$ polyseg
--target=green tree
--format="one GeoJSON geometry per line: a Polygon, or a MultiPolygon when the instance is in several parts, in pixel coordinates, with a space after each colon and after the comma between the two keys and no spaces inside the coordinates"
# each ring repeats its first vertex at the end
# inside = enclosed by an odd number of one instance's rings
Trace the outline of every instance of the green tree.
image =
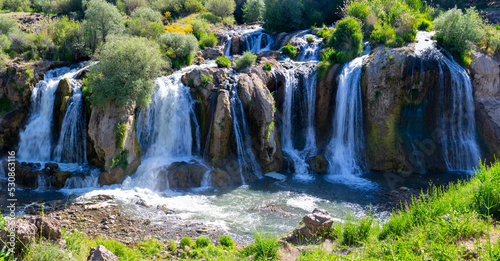
{"type": "Polygon", "coordinates": [[[87,32],[88,33],[87,38],[90,42],[90,47],[94,50],[100,42],[106,42],[106,37],[110,34],[120,34],[123,30],[123,25],[124,17],[120,13],[117,8],[117,7],[109,3],[104,0],[92,0],[87,3],[87,9],[85,12],[85,20],[87,32]]]}
{"type": "Polygon", "coordinates": [[[89,100],[93,105],[105,107],[112,103],[119,107],[133,104],[134,101],[138,107],[142,107],[146,106],[150,103],[152,94],[154,90],[154,81],[156,77],[160,76],[162,69],[166,66],[157,43],[142,37],[124,36],[112,36],[100,49],[95,55],[93,59],[99,61],[97,65],[92,66],[85,81],[86,86],[91,89],[92,95],[89,100]]]}
{"type": "Polygon", "coordinates": [[[329,46],[334,48],[337,52],[337,60],[342,63],[346,62],[353,59],[361,52],[362,48],[362,43],[363,35],[360,24],[358,20],[352,17],[347,17],[338,22],[335,30],[328,44],[329,46]]]}
{"type": "Polygon", "coordinates": [[[253,22],[257,21],[262,20],[265,9],[265,5],[264,0],[247,0],[243,7],[242,12],[243,10],[243,15],[245,22],[253,22]]]}
{"type": "Polygon", "coordinates": [[[300,2],[296,0],[265,0],[265,5],[266,7],[263,18],[264,22],[264,28],[269,31],[279,32],[284,31],[288,32],[289,31],[298,30],[301,26],[301,12],[302,8],[300,2]]]}
{"type": "Polygon", "coordinates": [[[173,66],[175,67],[183,65],[191,64],[191,61],[194,56],[199,48],[198,41],[194,35],[190,34],[186,34],[170,32],[167,32],[159,37],[159,43],[162,48],[166,53],[168,57],[172,59],[173,66]]]}
{"type": "Polygon", "coordinates": [[[145,37],[151,39],[157,39],[160,34],[163,33],[164,27],[161,21],[161,15],[159,12],[147,7],[141,7],[134,10],[131,15],[132,19],[127,22],[130,34],[138,36],[145,37]]]}
{"type": "Polygon", "coordinates": [[[207,0],[206,4],[206,8],[212,13],[223,18],[227,17],[233,14],[234,10],[235,12],[236,5],[234,0],[207,0]]]}

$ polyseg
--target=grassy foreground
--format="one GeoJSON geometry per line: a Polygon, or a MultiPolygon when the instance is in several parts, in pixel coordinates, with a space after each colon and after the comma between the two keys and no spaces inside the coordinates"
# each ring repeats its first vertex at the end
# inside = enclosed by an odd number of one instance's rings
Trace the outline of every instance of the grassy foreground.
{"type": "MultiPolygon", "coordinates": [[[[451,184],[446,188],[434,187],[426,194],[422,193],[421,199],[413,201],[411,205],[395,214],[382,224],[369,215],[359,220],[352,218],[343,223],[337,223],[324,237],[333,241],[333,249],[320,245],[309,245],[308,250],[302,252],[297,260],[500,260],[500,230],[497,226],[500,215],[500,161],[488,167],[482,164],[474,176],[469,180],[451,184]]],[[[230,237],[222,236],[215,245],[206,237],[200,237],[195,240],[184,238],[179,242],[149,239],[133,247],[126,246],[114,240],[99,238],[91,239],[79,232],[74,233],[64,233],[65,244],[61,246],[44,241],[34,242],[26,248],[21,260],[86,260],[91,247],[103,245],[123,260],[151,260],[158,259],[195,260],[204,258],[206,260],[276,260],[280,258],[281,244],[276,236],[255,233],[255,242],[245,247],[236,246],[230,237]]],[[[11,257],[3,257],[0,252],[0,260],[9,260],[11,257]]]]}

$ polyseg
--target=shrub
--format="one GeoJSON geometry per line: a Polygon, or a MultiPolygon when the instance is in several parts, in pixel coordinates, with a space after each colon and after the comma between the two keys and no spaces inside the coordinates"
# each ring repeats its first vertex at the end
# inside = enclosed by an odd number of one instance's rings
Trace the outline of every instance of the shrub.
{"type": "Polygon", "coordinates": [[[231,63],[230,59],[224,56],[218,56],[215,61],[219,69],[220,68],[226,68],[231,66],[231,63]]]}
{"type": "Polygon", "coordinates": [[[124,18],[115,6],[109,3],[104,0],[92,0],[87,3],[87,9],[85,12],[85,20],[88,32],[94,37],[89,37],[90,42],[89,44],[92,50],[96,48],[101,41],[106,43],[106,37],[110,34],[120,34],[123,30],[123,22],[124,18]]]}
{"type": "Polygon", "coordinates": [[[152,93],[154,89],[154,79],[159,76],[165,63],[162,59],[157,43],[144,38],[123,36],[123,37],[114,36],[111,41],[107,42],[94,57],[99,63],[91,67],[85,84],[90,88],[93,94],[90,98],[91,103],[97,106],[106,107],[112,102],[118,107],[135,104],[139,107],[147,106],[150,102],[152,93]]]}
{"type": "MultiPolygon", "coordinates": [[[[9,58],[8,55],[1,50],[0,51],[0,72],[5,72],[7,68],[7,66],[6,66],[8,58],[9,58]]],[[[0,216],[0,229],[2,229],[3,221],[4,221],[3,217],[0,216]]],[[[10,99],[8,102],[9,106],[10,104],[10,99]]],[[[4,97],[8,97],[6,96],[2,96],[2,98],[4,97]]],[[[3,111],[7,111],[5,110],[0,110],[3,111]]]]}
{"type": "Polygon", "coordinates": [[[291,45],[286,45],[281,48],[282,53],[286,55],[292,59],[295,59],[297,55],[297,48],[291,45]]]}
{"type": "Polygon", "coordinates": [[[191,25],[192,27],[193,33],[199,41],[202,37],[203,36],[209,33],[210,29],[210,24],[206,19],[202,18],[196,18],[191,25]]]}
{"type": "Polygon", "coordinates": [[[425,31],[431,31],[432,29],[432,22],[426,19],[421,19],[418,24],[418,30],[425,31]]]}
{"type": "Polygon", "coordinates": [[[169,250],[171,251],[175,251],[177,249],[177,245],[175,241],[174,240],[170,240],[169,245],[169,250]]]}
{"type": "Polygon", "coordinates": [[[10,49],[11,43],[11,42],[8,36],[3,34],[0,34],[0,50],[6,50],[10,49]]]}
{"type": "Polygon", "coordinates": [[[313,36],[309,36],[307,39],[308,42],[310,43],[314,42],[314,37],[313,36]]]}
{"type": "Polygon", "coordinates": [[[256,62],[257,56],[251,52],[245,51],[247,52],[244,52],[242,57],[236,60],[236,69],[239,70],[243,69],[254,64],[256,62]]]}
{"type": "Polygon", "coordinates": [[[196,239],[196,246],[197,248],[201,248],[208,247],[211,243],[211,242],[210,238],[205,236],[201,236],[196,239]]]}
{"type": "Polygon", "coordinates": [[[370,36],[370,39],[378,43],[386,44],[394,42],[396,38],[396,33],[394,28],[388,24],[386,23],[376,23],[375,27],[370,36]]]}
{"type": "Polygon", "coordinates": [[[317,36],[323,38],[325,38],[329,36],[332,32],[333,31],[328,29],[324,28],[326,29],[322,29],[317,32],[317,36]]]}
{"type": "Polygon", "coordinates": [[[0,15],[0,34],[7,35],[11,33],[19,30],[16,20],[5,15],[0,15]]]}
{"type": "Polygon", "coordinates": [[[199,45],[201,49],[204,49],[208,47],[212,47],[212,48],[216,46],[218,42],[217,38],[215,34],[204,34],[201,38],[199,42],[199,45]]]}
{"type": "Polygon", "coordinates": [[[130,14],[132,14],[135,9],[147,7],[148,4],[147,4],[146,0],[123,0],[123,2],[122,2],[126,12],[130,14]]]}
{"type": "Polygon", "coordinates": [[[69,14],[72,12],[79,12],[83,10],[82,3],[82,1],[78,0],[52,0],[51,2],[51,6],[50,8],[52,12],[60,15],[65,14],[69,14]]]}
{"type": "Polygon", "coordinates": [[[231,15],[232,15],[235,10],[236,5],[234,0],[207,0],[206,5],[207,10],[208,10],[212,13],[223,18],[227,17],[231,15]]]}
{"type": "Polygon", "coordinates": [[[145,37],[151,39],[157,39],[159,35],[163,34],[164,28],[163,24],[161,21],[161,15],[159,12],[155,11],[150,8],[146,7],[141,7],[136,9],[135,9],[131,15],[132,19],[128,21],[128,26],[130,34],[138,36],[145,37]]]}
{"type": "Polygon", "coordinates": [[[229,236],[225,235],[221,235],[219,238],[219,241],[220,245],[221,245],[228,248],[232,248],[234,247],[234,243],[233,239],[229,236]]]}
{"type": "Polygon", "coordinates": [[[454,8],[449,10],[437,18],[434,22],[434,28],[439,32],[435,35],[439,43],[444,45],[449,51],[456,54],[470,51],[474,48],[473,44],[478,42],[481,39],[482,33],[483,22],[476,9],[473,8],[467,9],[464,14],[460,9],[454,8]]]}
{"type": "Polygon", "coordinates": [[[247,0],[243,6],[242,10],[243,14],[244,21],[248,23],[254,22],[262,20],[265,9],[265,7],[264,0],[247,0]]]}
{"type": "Polygon", "coordinates": [[[266,63],[263,67],[263,69],[267,71],[271,71],[272,69],[272,65],[270,63],[266,63]]]}
{"type": "Polygon", "coordinates": [[[193,240],[189,237],[183,237],[180,242],[180,248],[183,249],[187,246],[190,247],[192,247],[194,245],[193,240]]]}
{"type": "Polygon", "coordinates": [[[335,62],[336,60],[336,54],[337,54],[336,50],[335,50],[331,48],[325,48],[320,51],[320,60],[323,61],[330,61],[335,62]]]}
{"type": "Polygon", "coordinates": [[[34,44],[34,39],[33,35],[28,34],[21,31],[15,31],[9,35],[9,39],[11,43],[11,50],[17,53],[23,53],[31,49],[34,44]]]}
{"type": "Polygon", "coordinates": [[[339,61],[338,56],[342,53],[346,55],[346,59],[341,60],[351,60],[355,58],[361,52],[362,48],[362,42],[363,36],[359,22],[355,18],[347,17],[337,23],[337,26],[328,44],[329,46],[334,48],[338,52],[337,57],[339,61]]]}
{"type": "Polygon", "coordinates": [[[10,11],[20,12],[24,11],[27,12],[31,11],[31,1],[29,0],[4,0],[3,5],[4,8],[7,9],[12,10],[10,11]]]}
{"type": "Polygon", "coordinates": [[[287,32],[296,30],[300,28],[302,24],[301,16],[302,8],[299,1],[293,0],[265,0],[265,11],[263,17],[264,24],[264,28],[269,31],[276,32],[287,32]]]}
{"type": "Polygon", "coordinates": [[[33,3],[33,7],[34,11],[39,12],[43,12],[47,13],[50,12],[51,8],[51,4],[50,0],[34,0],[33,3]]]}
{"type": "Polygon", "coordinates": [[[84,43],[85,43],[83,32],[81,24],[77,21],[72,19],[68,19],[67,17],[62,17],[64,18],[54,19],[47,24],[46,29],[47,33],[58,48],[56,53],[54,59],[68,60],[70,61],[74,60],[78,60],[79,58],[86,57],[90,55],[84,43]]]}
{"type": "Polygon", "coordinates": [[[482,49],[487,53],[491,55],[500,54],[500,27],[498,24],[496,28],[490,25],[485,25],[484,30],[483,37],[480,43],[482,49]]]}
{"type": "Polygon", "coordinates": [[[178,33],[169,32],[160,36],[159,41],[161,47],[172,60],[174,67],[191,64],[191,61],[195,54],[198,49],[198,42],[195,36],[178,33]]]}
{"type": "Polygon", "coordinates": [[[369,8],[370,3],[367,1],[354,1],[345,7],[345,17],[350,16],[358,19],[361,21],[365,21],[367,18],[370,12],[370,6],[369,8]]]}
{"type": "Polygon", "coordinates": [[[275,260],[278,256],[280,244],[276,236],[274,235],[265,235],[262,231],[260,235],[255,231],[254,236],[255,243],[252,243],[243,250],[246,256],[253,255],[256,260],[275,260]]]}
{"type": "Polygon", "coordinates": [[[95,241],[96,246],[97,245],[102,245],[107,249],[117,256],[120,260],[135,260],[136,258],[134,251],[130,248],[125,245],[124,244],[112,239],[104,239],[100,238],[95,241]]]}

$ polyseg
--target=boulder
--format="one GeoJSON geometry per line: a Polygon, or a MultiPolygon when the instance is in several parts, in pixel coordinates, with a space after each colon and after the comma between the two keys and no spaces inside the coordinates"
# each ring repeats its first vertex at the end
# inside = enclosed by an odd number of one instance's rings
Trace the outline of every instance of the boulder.
{"type": "Polygon", "coordinates": [[[57,188],[63,188],[65,185],[67,179],[71,176],[71,172],[69,171],[58,171],[58,169],[51,177],[50,179],[50,183],[52,187],[57,188]]]}
{"type": "Polygon", "coordinates": [[[90,254],[87,259],[89,261],[112,261],[119,260],[117,256],[112,253],[111,251],[107,250],[104,246],[100,245],[95,248],[91,248],[90,254]]]}
{"type": "Polygon", "coordinates": [[[19,251],[30,244],[31,240],[36,239],[40,238],[39,237],[38,229],[35,224],[27,220],[21,219],[17,219],[7,223],[7,226],[0,230],[0,246],[4,246],[4,243],[8,242],[12,242],[8,236],[11,230],[15,231],[15,248],[19,251]]]}
{"type": "Polygon", "coordinates": [[[260,63],[248,69],[246,74],[241,74],[239,78],[238,87],[238,94],[243,106],[252,139],[252,144],[259,162],[266,172],[276,171],[280,170],[282,163],[282,155],[280,141],[275,123],[275,114],[274,99],[267,86],[268,82],[273,81],[273,77],[262,69],[263,63],[269,60],[263,58],[260,63]]]}
{"type": "Polygon", "coordinates": [[[107,108],[92,107],[92,111],[88,125],[87,137],[89,146],[87,146],[87,157],[88,161],[104,170],[99,177],[99,182],[101,185],[120,184],[129,175],[135,172],[141,161],[141,153],[135,129],[135,115],[134,110],[135,106],[131,105],[119,108],[112,104],[107,108]],[[122,145],[117,144],[116,134],[116,128],[120,124],[125,124],[125,130],[122,145]]]}
{"type": "Polygon", "coordinates": [[[43,237],[52,241],[58,242],[57,241],[61,239],[62,239],[62,233],[60,228],[61,226],[60,222],[58,220],[50,218],[51,217],[32,216],[28,217],[29,216],[25,216],[24,219],[30,223],[35,225],[37,229],[37,233],[43,237]]]}
{"type": "Polygon", "coordinates": [[[24,125],[26,121],[29,111],[28,107],[20,107],[22,108],[17,108],[6,113],[0,117],[0,156],[8,151],[14,151],[19,141],[19,134],[20,130],[24,125]]]}
{"type": "Polygon", "coordinates": [[[329,163],[327,159],[322,155],[316,155],[318,156],[311,157],[306,160],[306,161],[309,166],[310,171],[317,174],[327,174],[329,166],[329,163]]]}
{"type": "Polygon", "coordinates": [[[226,90],[218,90],[217,103],[215,111],[213,118],[212,129],[211,133],[210,150],[209,156],[213,164],[217,166],[217,161],[226,157],[229,153],[230,149],[229,147],[231,135],[233,128],[233,122],[229,98],[229,92],[226,90]]]}
{"type": "Polygon", "coordinates": [[[338,83],[337,74],[343,68],[338,64],[333,64],[327,73],[325,77],[317,80],[316,89],[315,117],[316,139],[316,143],[320,151],[323,151],[328,142],[331,135],[333,118],[335,109],[335,102],[338,83]]]}
{"type": "Polygon", "coordinates": [[[240,36],[236,35],[234,35],[231,40],[230,54],[233,55],[243,54],[243,43],[240,36]]]}
{"type": "Polygon", "coordinates": [[[335,220],[331,217],[328,211],[316,208],[315,208],[311,214],[308,214],[303,217],[301,225],[288,234],[282,239],[293,244],[299,244],[310,243],[313,241],[321,239],[323,234],[327,233],[333,229],[332,227],[335,220]]]}
{"type": "MultiPolygon", "coordinates": [[[[22,188],[35,188],[37,185],[37,179],[38,173],[36,169],[33,165],[29,166],[29,165],[23,162],[24,163],[17,162],[19,161],[14,161],[15,167],[15,179],[16,185],[22,188]]],[[[4,173],[8,173],[8,164],[7,160],[2,162],[2,167],[4,171],[4,173]]]]}
{"type": "Polygon", "coordinates": [[[497,59],[482,53],[473,52],[472,57],[472,62],[470,66],[472,81],[474,88],[475,109],[477,128],[481,136],[481,144],[484,149],[483,154],[488,161],[494,161],[495,155],[500,157],[500,68],[500,61],[497,59]]]}
{"type": "Polygon", "coordinates": [[[232,181],[231,177],[228,172],[225,171],[219,168],[216,168],[210,172],[211,178],[211,186],[214,187],[221,187],[226,186],[231,184],[235,184],[232,181]]]}
{"type": "Polygon", "coordinates": [[[206,60],[214,60],[218,57],[221,56],[225,55],[224,54],[220,47],[216,47],[214,48],[206,48],[202,50],[199,51],[199,55],[205,59],[206,60]]]}
{"type": "Polygon", "coordinates": [[[55,92],[53,112],[53,127],[55,136],[55,140],[58,140],[59,135],[61,131],[61,128],[65,113],[67,103],[72,94],[71,84],[68,78],[61,79],[55,92]]]}
{"type": "Polygon", "coordinates": [[[177,188],[179,189],[186,188],[200,187],[202,181],[205,174],[209,169],[205,166],[195,161],[188,162],[175,162],[166,168],[160,170],[158,174],[158,185],[157,190],[164,190],[170,188],[172,189],[177,188]],[[168,183],[169,187],[166,186],[168,183]]]}

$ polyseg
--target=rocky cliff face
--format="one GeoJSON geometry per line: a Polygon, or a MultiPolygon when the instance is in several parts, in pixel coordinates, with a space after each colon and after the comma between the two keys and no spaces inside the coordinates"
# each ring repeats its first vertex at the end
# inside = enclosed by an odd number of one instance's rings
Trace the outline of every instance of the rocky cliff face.
{"type": "Polygon", "coordinates": [[[481,53],[474,52],[472,56],[472,62],[470,68],[473,81],[476,115],[477,128],[481,137],[480,142],[485,151],[483,153],[488,161],[493,161],[496,154],[497,159],[500,155],[500,71],[500,61],[494,58],[481,53]]]}
{"type": "Polygon", "coordinates": [[[61,132],[61,128],[65,113],[67,103],[72,94],[72,90],[71,85],[69,79],[63,78],[59,83],[55,93],[54,103],[53,116],[53,120],[54,140],[58,140],[60,132],[61,132]]]}
{"type": "Polygon", "coordinates": [[[342,69],[342,65],[334,64],[329,70],[323,79],[318,79],[316,87],[315,119],[316,135],[316,142],[321,154],[329,140],[331,134],[333,117],[335,113],[335,104],[338,81],[338,72],[342,69]]]}
{"type": "Polygon", "coordinates": [[[99,177],[99,184],[105,185],[121,183],[126,176],[135,172],[141,161],[141,153],[135,130],[135,115],[133,106],[128,106],[124,108],[118,108],[111,104],[108,108],[99,108],[93,107],[88,126],[88,139],[91,146],[87,146],[87,158],[89,162],[99,167],[103,168],[104,172],[99,177]]]}

